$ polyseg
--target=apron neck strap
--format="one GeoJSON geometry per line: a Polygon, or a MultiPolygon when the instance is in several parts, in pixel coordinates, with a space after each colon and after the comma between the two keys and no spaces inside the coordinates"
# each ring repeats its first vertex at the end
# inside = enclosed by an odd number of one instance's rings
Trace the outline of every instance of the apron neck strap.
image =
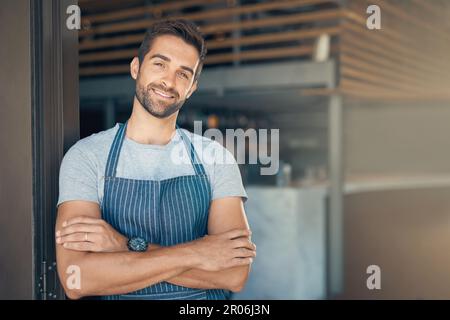
{"type": "Polygon", "coordinates": [[[126,121],[125,124],[119,124],[119,128],[116,134],[111,147],[108,158],[107,162],[106,171],[106,177],[115,177],[120,151],[122,147],[126,131],[127,123],[126,121]]]}
{"type": "Polygon", "coordinates": [[[176,126],[177,129],[180,134],[182,140],[183,140],[189,155],[191,163],[193,167],[196,174],[197,175],[205,175],[206,173],[203,165],[199,159],[198,155],[192,143],[184,131],[177,125],[176,126]]]}

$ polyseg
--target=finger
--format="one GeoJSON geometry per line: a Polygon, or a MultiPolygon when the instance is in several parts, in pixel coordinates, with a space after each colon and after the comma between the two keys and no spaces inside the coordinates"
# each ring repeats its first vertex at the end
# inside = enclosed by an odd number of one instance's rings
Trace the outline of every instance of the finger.
{"type": "Polygon", "coordinates": [[[241,239],[236,239],[232,240],[232,248],[246,248],[252,250],[256,250],[256,246],[249,240],[245,238],[239,238],[241,239]]]}
{"type": "Polygon", "coordinates": [[[253,263],[253,258],[233,258],[231,261],[232,266],[240,266],[249,265],[253,263]]]}
{"type": "Polygon", "coordinates": [[[60,244],[62,244],[68,242],[86,242],[86,235],[88,235],[87,238],[87,242],[98,243],[101,239],[100,235],[96,233],[90,233],[82,232],[80,233],[74,233],[64,236],[61,237],[57,237],[56,242],[60,244]]]}
{"type": "Polygon", "coordinates": [[[95,233],[101,233],[102,231],[102,227],[96,224],[83,224],[79,223],[81,224],[74,224],[67,227],[62,228],[59,232],[60,233],[57,232],[56,236],[64,236],[69,234],[82,232],[95,233]]]}
{"type": "Polygon", "coordinates": [[[94,243],[88,242],[67,242],[63,244],[63,247],[70,250],[79,251],[96,251],[96,247],[94,243]]]}
{"type": "Polygon", "coordinates": [[[62,226],[64,227],[69,226],[73,224],[85,223],[86,224],[100,224],[104,223],[104,220],[102,219],[98,219],[87,216],[78,216],[67,220],[63,222],[62,226]]]}
{"type": "Polygon", "coordinates": [[[239,248],[234,251],[235,258],[248,258],[257,256],[255,251],[244,248],[239,248]]]}
{"type": "Polygon", "coordinates": [[[248,237],[251,235],[251,231],[248,229],[233,229],[233,230],[226,232],[222,235],[228,239],[232,239],[240,237],[248,237]]]}

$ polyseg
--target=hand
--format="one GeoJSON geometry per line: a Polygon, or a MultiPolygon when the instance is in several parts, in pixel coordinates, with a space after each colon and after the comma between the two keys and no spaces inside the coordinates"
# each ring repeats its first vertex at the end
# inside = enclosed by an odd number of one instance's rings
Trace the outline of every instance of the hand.
{"type": "Polygon", "coordinates": [[[67,249],[79,251],[104,252],[111,252],[128,251],[127,244],[128,239],[115,230],[113,227],[103,220],[85,216],[79,216],[63,222],[62,229],[56,232],[56,243],[62,245],[67,249]]]}
{"type": "Polygon", "coordinates": [[[251,231],[246,229],[236,229],[224,233],[213,235],[207,235],[197,240],[193,241],[191,247],[195,253],[198,259],[198,268],[208,271],[218,271],[229,268],[239,266],[248,265],[252,263],[253,259],[256,255],[256,246],[250,240],[251,231]]]}

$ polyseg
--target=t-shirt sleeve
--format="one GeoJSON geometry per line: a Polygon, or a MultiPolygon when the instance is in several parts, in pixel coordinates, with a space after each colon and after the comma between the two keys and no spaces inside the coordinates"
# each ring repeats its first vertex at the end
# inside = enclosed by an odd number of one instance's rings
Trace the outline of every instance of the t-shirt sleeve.
{"type": "Polygon", "coordinates": [[[215,157],[214,170],[212,178],[212,200],[227,197],[235,196],[242,197],[243,201],[246,201],[248,197],[243,184],[241,174],[237,163],[233,155],[225,148],[217,142],[213,142],[215,150],[215,157]]]}
{"type": "Polygon", "coordinates": [[[97,181],[97,173],[95,163],[95,161],[79,148],[75,144],[64,156],[60,167],[59,182],[59,196],[57,206],[66,201],[73,200],[80,200],[91,201],[99,203],[97,181]]]}

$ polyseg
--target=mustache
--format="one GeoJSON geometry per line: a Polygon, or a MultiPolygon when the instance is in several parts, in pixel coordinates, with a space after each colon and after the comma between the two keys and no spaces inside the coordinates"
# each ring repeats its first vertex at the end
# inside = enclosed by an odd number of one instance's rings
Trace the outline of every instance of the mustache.
{"type": "Polygon", "coordinates": [[[179,96],[177,92],[173,89],[167,89],[161,86],[153,85],[151,84],[147,86],[147,90],[154,89],[156,89],[164,93],[165,94],[173,96],[176,98],[180,97],[179,96]]]}

